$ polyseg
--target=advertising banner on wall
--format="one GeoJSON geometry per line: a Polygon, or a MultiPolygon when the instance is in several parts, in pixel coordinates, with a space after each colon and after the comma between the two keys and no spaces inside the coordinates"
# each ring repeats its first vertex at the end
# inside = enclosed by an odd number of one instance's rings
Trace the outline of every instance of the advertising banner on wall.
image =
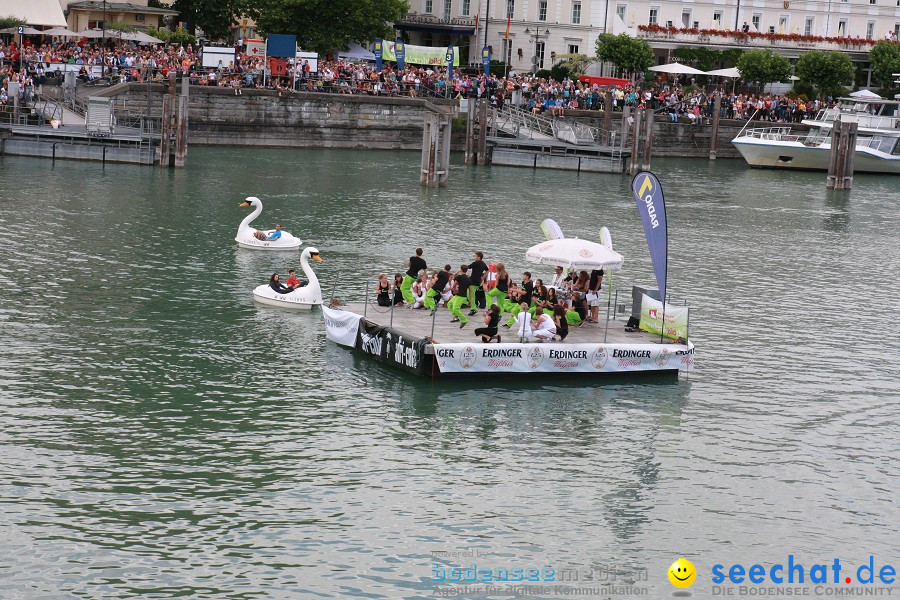
{"type": "Polygon", "coordinates": [[[323,313],[326,330],[326,337],[330,340],[342,345],[352,347],[356,347],[358,328],[361,317],[353,313],[322,306],[323,313]]]}
{"type": "Polygon", "coordinates": [[[381,362],[418,374],[422,374],[424,370],[424,351],[426,343],[424,339],[404,335],[388,327],[375,324],[361,318],[358,334],[356,348],[381,362]]]}
{"type": "MultiPolygon", "coordinates": [[[[440,48],[404,44],[404,59],[407,64],[439,66],[446,66],[449,53],[451,47],[453,50],[453,66],[459,67],[459,50],[456,46],[440,48]]],[[[398,63],[398,69],[401,68],[400,64],[400,60],[397,55],[397,42],[385,43],[383,50],[383,59],[396,62],[398,63]]]]}
{"type": "Polygon", "coordinates": [[[612,373],[657,370],[691,370],[693,366],[694,347],[690,342],[687,346],[672,344],[478,344],[452,343],[434,345],[435,359],[441,373],[612,373]]]}
{"type": "Polygon", "coordinates": [[[661,334],[670,339],[688,339],[689,307],[685,306],[674,306],[670,304],[666,304],[664,312],[662,303],[642,293],[640,329],[652,333],[661,334]],[[665,331],[662,333],[663,314],[665,318],[665,331]]]}

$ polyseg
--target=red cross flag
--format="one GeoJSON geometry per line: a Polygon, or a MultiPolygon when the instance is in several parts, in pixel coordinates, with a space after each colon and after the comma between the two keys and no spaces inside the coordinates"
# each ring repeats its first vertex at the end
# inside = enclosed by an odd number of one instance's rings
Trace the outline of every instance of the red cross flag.
{"type": "Polygon", "coordinates": [[[266,45],[265,41],[257,39],[245,39],[246,49],[246,54],[249,56],[257,56],[264,57],[266,54],[266,45]]]}

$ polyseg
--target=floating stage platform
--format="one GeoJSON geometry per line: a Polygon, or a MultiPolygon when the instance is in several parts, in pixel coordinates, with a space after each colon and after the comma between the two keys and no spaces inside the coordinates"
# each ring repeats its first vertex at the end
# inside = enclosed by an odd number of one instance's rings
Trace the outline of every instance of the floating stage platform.
{"type": "Polygon", "coordinates": [[[38,126],[0,125],[0,155],[14,155],[60,159],[74,159],[151,165],[155,163],[159,142],[158,133],[155,139],[139,128],[117,127],[114,133],[102,136],[98,136],[88,131],[85,125],[66,126],[58,129],[47,125],[38,126]]]}
{"type": "MultiPolygon", "coordinates": [[[[473,330],[483,326],[483,310],[470,318],[465,328],[450,322],[452,317],[446,307],[440,307],[433,320],[428,310],[380,307],[374,304],[352,303],[343,306],[323,309],[327,337],[338,344],[351,348],[374,360],[421,376],[432,377],[509,374],[610,376],[627,374],[633,377],[664,376],[677,377],[679,371],[692,371],[694,360],[693,343],[660,343],[660,336],[644,332],[626,332],[624,319],[609,320],[608,332],[604,323],[570,326],[570,333],[564,342],[521,341],[514,328],[499,327],[502,343],[483,343],[473,330]]],[[[501,325],[509,316],[504,314],[501,325]]]]}

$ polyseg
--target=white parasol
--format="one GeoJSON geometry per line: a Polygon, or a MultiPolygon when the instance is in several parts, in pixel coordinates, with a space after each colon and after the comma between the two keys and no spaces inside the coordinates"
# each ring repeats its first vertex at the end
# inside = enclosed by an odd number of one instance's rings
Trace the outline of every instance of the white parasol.
{"type": "Polygon", "coordinates": [[[601,244],[576,238],[568,238],[545,241],[529,248],[526,254],[526,260],[533,263],[557,266],[579,270],[610,269],[618,269],[622,267],[624,259],[620,254],[601,244]]]}
{"type": "Polygon", "coordinates": [[[54,27],[56,28],[49,29],[42,31],[42,34],[46,35],[62,37],[80,37],[81,34],[77,33],[79,32],[72,31],[62,27],[54,27]]]}
{"type": "Polygon", "coordinates": [[[730,68],[720,69],[707,72],[707,75],[717,76],[729,78],[738,78],[741,76],[739,71],[735,66],[730,68]]]}
{"type": "Polygon", "coordinates": [[[863,89],[856,91],[848,95],[852,98],[859,99],[882,99],[882,97],[868,89],[863,89]]]}
{"type": "MultiPolygon", "coordinates": [[[[23,27],[23,35],[38,35],[43,34],[46,32],[27,26],[23,27]]],[[[0,33],[8,33],[13,34],[18,32],[18,26],[14,27],[11,27],[0,30],[0,33]]]]}
{"type": "Polygon", "coordinates": [[[649,70],[659,72],[674,74],[706,75],[707,73],[701,70],[679,63],[670,63],[667,64],[650,67],[649,70]]]}

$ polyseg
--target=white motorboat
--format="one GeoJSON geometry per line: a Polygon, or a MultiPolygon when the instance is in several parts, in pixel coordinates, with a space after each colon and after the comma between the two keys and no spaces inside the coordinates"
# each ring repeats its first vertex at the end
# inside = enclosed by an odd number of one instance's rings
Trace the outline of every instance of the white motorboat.
{"type": "Polygon", "coordinates": [[[269,239],[276,230],[257,230],[249,225],[262,213],[262,203],[258,197],[247,197],[245,201],[239,205],[243,207],[252,206],[256,209],[241,222],[235,241],[243,248],[262,250],[291,250],[299,248],[302,244],[302,240],[285,231],[281,231],[281,235],[276,240],[269,239]]]}
{"type": "Polygon", "coordinates": [[[308,310],[315,306],[322,306],[323,300],[319,281],[309,264],[309,258],[322,262],[317,249],[312,247],[307,247],[301,254],[301,268],[307,279],[307,284],[286,294],[281,294],[272,289],[269,284],[263,284],[254,289],[253,294],[255,301],[261,304],[283,308],[308,310]]]}
{"type": "Polygon", "coordinates": [[[793,131],[790,126],[778,126],[743,130],[731,141],[751,167],[780,168],[828,171],[831,154],[832,132],[834,125],[842,121],[855,120],[858,124],[854,164],[854,171],[875,173],[900,174],[900,105],[899,101],[876,98],[841,98],[837,106],[820,110],[815,119],[803,120],[802,123],[811,126],[808,133],[799,134],[793,131]]]}

